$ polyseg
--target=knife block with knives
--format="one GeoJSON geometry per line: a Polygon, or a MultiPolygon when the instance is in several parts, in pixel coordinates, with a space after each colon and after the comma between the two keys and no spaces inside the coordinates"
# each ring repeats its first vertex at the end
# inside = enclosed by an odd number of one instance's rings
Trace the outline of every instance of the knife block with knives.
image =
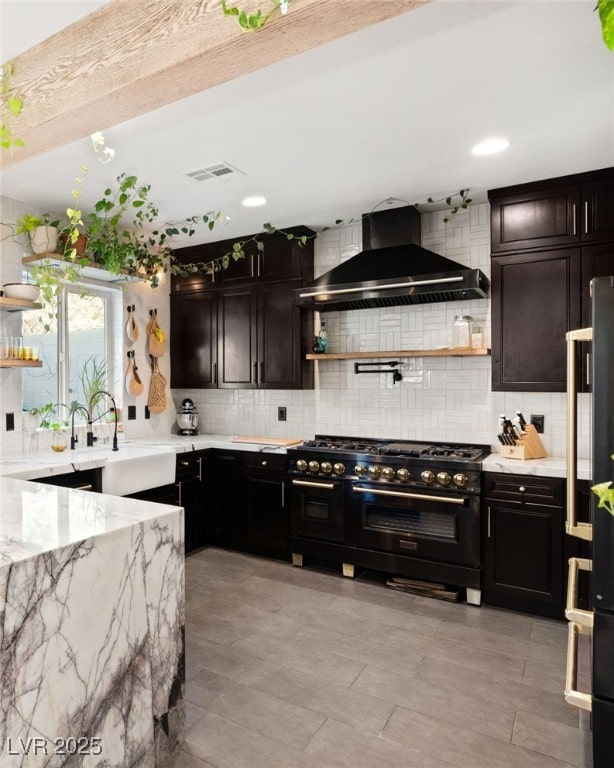
{"type": "Polygon", "coordinates": [[[516,459],[533,459],[544,458],[548,455],[540,438],[535,428],[532,424],[524,424],[524,434],[515,438],[515,445],[501,445],[499,449],[501,457],[516,459]]]}

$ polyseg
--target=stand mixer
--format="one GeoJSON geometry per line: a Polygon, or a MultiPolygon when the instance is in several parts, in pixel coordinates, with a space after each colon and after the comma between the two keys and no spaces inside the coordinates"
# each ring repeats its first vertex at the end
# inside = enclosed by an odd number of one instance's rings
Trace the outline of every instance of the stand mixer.
{"type": "Polygon", "coordinates": [[[180,410],[176,416],[176,422],[179,428],[179,434],[181,435],[190,436],[198,434],[197,425],[198,427],[198,414],[193,402],[190,398],[186,398],[182,401],[180,410]]]}

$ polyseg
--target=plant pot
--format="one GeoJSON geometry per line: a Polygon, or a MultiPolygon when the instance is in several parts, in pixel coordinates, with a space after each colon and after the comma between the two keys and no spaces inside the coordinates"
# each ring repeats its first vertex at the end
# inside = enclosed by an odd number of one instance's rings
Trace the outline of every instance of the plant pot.
{"type": "Polygon", "coordinates": [[[65,235],[60,235],[60,251],[63,255],[68,250],[74,249],[76,253],[76,257],[80,258],[84,256],[87,244],[87,234],[79,234],[75,242],[71,244],[67,242],[69,238],[65,235]]]}
{"type": "Polygon", "coordinates": [[[46,226],[39,226],[32,232],[30,237],[32,249],[35,254],[52,253],[56,250],[58,239],[58,230],[56,227],[46,226]]]}

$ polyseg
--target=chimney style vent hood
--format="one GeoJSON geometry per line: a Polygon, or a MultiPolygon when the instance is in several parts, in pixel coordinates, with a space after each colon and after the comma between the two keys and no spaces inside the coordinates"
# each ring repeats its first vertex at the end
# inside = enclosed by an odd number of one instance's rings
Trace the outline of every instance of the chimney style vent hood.
{"type": "Polygon", "coordinates": [[[307,286],[295,290],[295,301],[300,306],[322,311],[328,311],[385,307],[487,297],[489,282],[481,270],[469,268],[420,246],[420,213],[410,205],[363,216],[363,243],[365,250],[324,274],[307,286]]]}

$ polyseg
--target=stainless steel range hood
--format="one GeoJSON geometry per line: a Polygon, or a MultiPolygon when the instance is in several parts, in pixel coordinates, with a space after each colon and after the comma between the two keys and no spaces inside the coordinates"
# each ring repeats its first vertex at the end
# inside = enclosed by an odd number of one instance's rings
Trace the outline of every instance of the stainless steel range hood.
{"type": "Polygon", "coordinates": [[[298,305],[320,311],[344,310],[417,304],[487,297],[489,281],[479,269],[471,269],[440,255],[425,249],[416,243],[420,238],[420,220],[418,212],[411,206],[383,211],[363,217],[363,242],[365,250],[316,279],[308,286],[295,290],[295,300],[298,305]]]}

